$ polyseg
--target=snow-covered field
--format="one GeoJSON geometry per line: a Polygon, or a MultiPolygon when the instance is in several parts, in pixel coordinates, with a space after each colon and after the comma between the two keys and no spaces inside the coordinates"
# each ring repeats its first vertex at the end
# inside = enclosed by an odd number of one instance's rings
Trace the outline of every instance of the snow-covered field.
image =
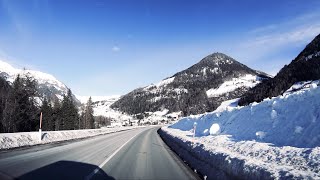
{"type": "Polygon", "coordinates": [[[138,126],[132,127],[134,126],[130,127],[121,127],[107,128],[95,129],[77,130],[55,131],[43,131],[42,134],[42,139],[40,142],[40,133],[38,132],[32,132],[10,133],[4,133],[0,134],[0,149],[7,149],[25,146],[29,146],[33,145],[50,143],[54,142],[70,140],[75,139],[85,138],[99,135],[117,132],[131,129],[140,128],[143,126],[138,126]]]}
{"type": "Polygon", "coordinates": [[[224,103],[215,112],[183,118],[179,121],[171,126],[162,128],[164,138],[168,141],[171,145],[191,166],[210,179],[216,178],[217,174],[219,178],[232,178],[236,177],[254,179],[260,178],[267,179],[281,179],[285,178],[312,179],[320,179],[320,85],[319,81],[295,83],[284,95],[270,99],[266,99],[260,103],[253,103],[248,106],[240,107],[235,106],[236,100],[224,103]],[[197,123],[195,137],[193,139],[193,127],[195,122],[197,123]]]}

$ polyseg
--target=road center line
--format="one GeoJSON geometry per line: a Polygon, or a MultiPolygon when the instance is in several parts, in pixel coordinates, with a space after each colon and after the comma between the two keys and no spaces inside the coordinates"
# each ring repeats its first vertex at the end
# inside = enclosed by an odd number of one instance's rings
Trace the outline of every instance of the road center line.
{"type": "Polygon", "coordinates": [[[95,174],[99,172],[100,168],[101,170],[103,166],[109,162],[107,161],[110,161],[113,157],[114,156],[127,144],[138,135],[142,132],[144,131],[142,131],[138,133],[131,138],[127,141],[114,152],[102,163],[99,166],[99,168],[97,168],[90,174],[84,179],[89,180],[95,175],[95,174]]]}

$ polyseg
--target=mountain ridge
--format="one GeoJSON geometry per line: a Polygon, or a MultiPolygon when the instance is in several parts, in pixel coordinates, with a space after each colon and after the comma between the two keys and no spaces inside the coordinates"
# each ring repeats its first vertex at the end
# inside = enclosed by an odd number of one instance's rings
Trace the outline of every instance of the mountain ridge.
{"type": "MultiPolygon", "coordinates": [[[[33,70],[29,70],[16,68],[11,65],[3,60],[0,59],[0,76],[2,77],[11,83],[14,81],[18,74],[22,75],[25,74],[29,74],[34,78],[37,80],[38,86],[38,90],[40,97],[38,98],[42,99],[44,97],[50,99],[53,103],[55,99],[59,99],[61,102],[63,98],[63,95],[66,95],[69,88],[63,83],[53,76],[53,75],[39,71],[33,70]]],[[[77,104],[81,102],[73,95],[74,98],[77,104]]]]}

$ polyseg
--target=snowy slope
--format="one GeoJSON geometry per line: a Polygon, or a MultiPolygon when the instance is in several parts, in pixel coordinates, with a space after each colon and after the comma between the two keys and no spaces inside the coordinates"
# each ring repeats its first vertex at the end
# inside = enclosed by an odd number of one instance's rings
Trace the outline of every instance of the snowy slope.
{"type": "MultiPolygon", "coordinates": [[[[120,95],[114,95],[110,96],[91,96],[93,104],[94,116],[102,116],[110,118],[113,122],[124,123],[130,121],[128,120],[133,120],[135,119],[131,116],[123,112],[110,108],[111,105],[121,97],[120,95]]],[[[90,96],[84,96],[76,95],[77,99],[79,99],[81,103],[83,106],[86,105],[87,102],[90,96]]]]}
{"type": "Polygon", "coordinates": [[[114,102],[120,98],[120,95],[104,96],[85,96],[75,95],[77,99],[82,103],[80,104],[86,104],[90,97],[91,97],[92,101],[92,102],[103,101],[110,102],[110,103],[114,102]]]}
{"type": "Polygon", "coordinates": [[[218,88],[213,88],[206,91],[206,93],[209,98],[214,97],[218,97],[224,94],[234,91],[239,88],[251,88],[255,86],[259,83],[260,83],[262,79],[259,76],[248,74],[244,75],[237,78],[232,78],[231,80],[223,82],[218,88]]]}
{"type": "Polygon", "coordinates": [[[320,178],[320,145],[320,81],[308,81],[294,84],[283,96],[279,96],[271,99],[266,99],[260,103],[253,103],[245,107],[235,107],[236,100],[224,103],[215,112],[183,118],[175,124],[162,129],[172,137],[176,138],[179,143],[186,144],[196,142],[188,151],[193,151],[200,148],[204,153],[208,153],[206,158],[220,158],[220,167],[231,174],[252,177],[253,174],[255,177],[272,178],[309,178],[316,179],[320,178]],[[196,138],[192,139],[192,130],[195,122],[197,123],[196,132],[196,138]],[[229,172],[231,166],[235,169],[239,169],[235,172],[229,172]],[[226,104],[232,105],[226,107],[226,104]],[[271,174],[263,174],[267,172],[271,174]]]}
{"type": "Polygon", "coordinates": [[[15,68],[9,64],[5,62],[0,60],[0,74],[1,76],[6,78],[8,81],[12,83],[14,81],[18,74],[22,75],[25,74],[29,74],[35,78],[37,80],[39,87],[38,87],[41,94],[45,95],[51,98],[54,96],[62,100],[62,96],[67,93],[67,91],[68,87],[53,76],[49,74],[38,71],[30,70],[26,70],[15,68]]]}

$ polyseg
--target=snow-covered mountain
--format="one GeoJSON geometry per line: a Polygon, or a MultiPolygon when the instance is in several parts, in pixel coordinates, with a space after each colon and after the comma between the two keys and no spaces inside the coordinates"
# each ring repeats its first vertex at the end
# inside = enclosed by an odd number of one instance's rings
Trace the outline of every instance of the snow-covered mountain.
{"type": "Polygon", "coordinates": [[[146,87],[137,89],[123,96],[110,107],[120,110],[130,114],[144,114],[145,117],[147,112],[160,112],[167,111],[167,113],[180,112],[182,116],[207,112],[215,110],[223,101],[239,97],[249,89],[260,83],[263,78],[269,78],[267,74],[254,70],[238,62],[232,58],[222,53],[214,53],[204,58],[198,63],[185,70],[181,71],[170,77],[161,81],[156,84],[152,84],[146,87]]]}
{"type": "MultiPolygon", "coordinates": [[[[53,76],[49,74],[38,71],[30,70],[19,69],[12,66],[8,63],[0,60],[0,76],[4,78],[8,81],[12,83],[14,81],[18,74],[22,75],[25,74],[29,74],[37,80],[38,84],[38,91],[40,96],[40,100],[43,97],[47,97],[51,99],[52,101],[56,98],[57,98],[62,101],[63,95],[67,93],[68,87],[53,76]]],[[[74,100],[78,101],[76,98],[74,100]]]]}

